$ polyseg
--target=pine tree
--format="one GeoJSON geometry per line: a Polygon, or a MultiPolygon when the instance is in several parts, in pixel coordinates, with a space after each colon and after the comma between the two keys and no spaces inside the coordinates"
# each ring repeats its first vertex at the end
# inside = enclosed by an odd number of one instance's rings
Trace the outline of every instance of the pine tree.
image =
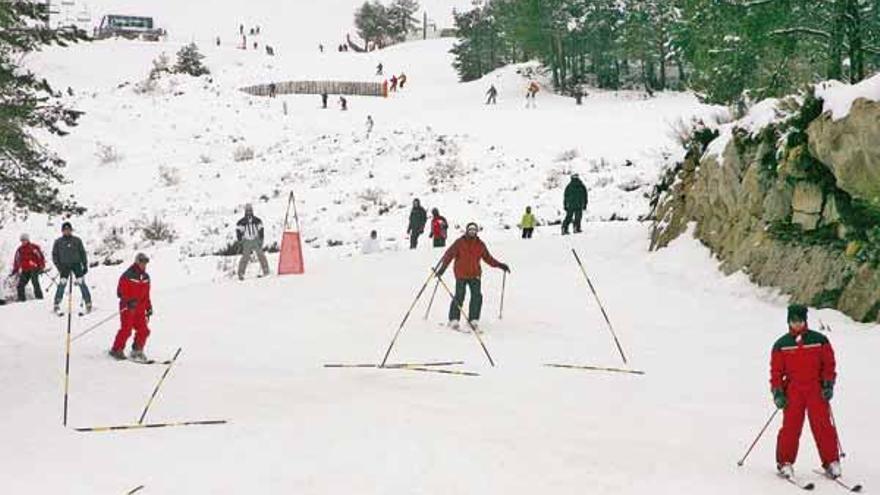
{"type": "Polygon", "coordinates": [[[389,25],[390,33],[395,40],[400,41],[404,41],[408,33],[417,28],[420,23],[415,14],[420,8],[417,0],[394,0],[388,8],[387,13],[389,20],[389,25]]]}
{"type": "Polygon", "coordinates": [[[0,123],[0,210],[15,213],[79,214],[85,211],[70,198],[61,197],[58,186],[64,182],[62,171],[65,161],[39,143],[34,136],[34,130],[43,130],[59,136],[67,135],[67,128],[74,126],[82,113],[68,108],[59,102],[60,94],[54,91],[47,82],[16,63],[22,56],[46,45],[66,46],[70,43],[85,40],[85,34],[74,29],[54,30],[47,27],[48,14],[43,5],[22,1],[0,2],[0,123]]]}
{"type": "Polygon", "coordinates": [[[188,74],[192,76],[197,77],[211,73],[204,65],[202,61],[205,57],[198,50],[197,45],[193,42],[180,49],[177,53],[177,60],[174,68],[174,72],[188,74]]]}
{"type": "Polygon", "coordinates": [[[355,13],[355,24],[359,35],[367,44],[372,43],[376,46],[383,47],[388,43],[390,37],[390,21],[386,7],[377,0],[365,2],[355,13]]]}

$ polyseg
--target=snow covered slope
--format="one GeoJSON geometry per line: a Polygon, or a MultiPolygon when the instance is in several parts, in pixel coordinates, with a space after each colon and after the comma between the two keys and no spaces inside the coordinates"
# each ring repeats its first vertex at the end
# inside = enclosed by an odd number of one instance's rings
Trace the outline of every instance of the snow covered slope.
{"type": "MultiPolygon", "coordinates": [[[[324,363],[378,362],[438,252],[425,250],[339,260],[327,249],[310,257],[307,275],[242,283],[197,284],[170,290],[164,280],[175,275],[166,265],[153,266],[156,311],[149,351],[155,357],[170,356],[178,346],[184,349],[152,408],[147,421],[229,419],[229,425],[108,433],[79,433],[61,428],[63,353],[62,322],[31,303],[4,308],[0,333],[0,387],[5,392],[0,424],[0,481],[5,493],[122,493],[142,483],[155,494],[496,493],[500,494],[789,493],[792,488],[775,478],[773,463],[774,426],[742,469],[734,465],[773,408],[767,388],[769,348],[784,328],[784,302],[749,285],[744,276],[722,277],[705,249],[684,238],[660,253],[645,254],[645,229],[632,223],[593,224],[575,243],[634,368],[648,372],[637,376],[545,368],[551,362],[621,366],[599,309],[591,298],[563,237],[542,234],[528,242],[500,233],[485,236],[494,254],[511,265],[503,319],[498,319],[501,276],[495,269],[484,274],[486,344],[498,366],[490,369],[474,337],[440,328],[449,301],[440,291],[429,320],[423,320],[427,296],[417,306],[388,361],[465,360],[460,369],[482,373],[479,377],[448,376],[401,370],[331,370],[324,363]]],[[[829,311],[810,315],[831,325],[840,368],[835,413],[848,454],[844,472],[868,483],[880,479],[876,391],[880,384],[870,350],[880,345],[880,336],[829,311]]],[[[162,369],[112,361],[104,356],[115,326],[111,324],[74,343],[71,373],[71,426],[98,426],[135,423],[162,369]]],[[[798,466],[804,475],[819,461],[806,431],[798,466]]],[[[105,293],[98,302],[105,310],[76,324],[75,333],[108,313],[113,297],[105,293]]],[[[818,480],[820,493],[836,493],[837,488],[818,480]]]]}

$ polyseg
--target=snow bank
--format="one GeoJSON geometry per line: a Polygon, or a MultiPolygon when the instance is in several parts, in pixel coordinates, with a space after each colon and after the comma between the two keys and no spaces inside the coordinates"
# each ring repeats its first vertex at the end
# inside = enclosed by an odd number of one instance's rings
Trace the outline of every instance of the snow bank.
{"type": "Polygon", "coordinates": [[[840,120],[848,115],[853,103],[858,99],[863,98],[873,101],[880,101],[880,74],[853,85],[846,84],[835,81],[827,81],[817,86],[816,95],[824,100],[824,112],[831,112],[833,120],[840,120]]]}

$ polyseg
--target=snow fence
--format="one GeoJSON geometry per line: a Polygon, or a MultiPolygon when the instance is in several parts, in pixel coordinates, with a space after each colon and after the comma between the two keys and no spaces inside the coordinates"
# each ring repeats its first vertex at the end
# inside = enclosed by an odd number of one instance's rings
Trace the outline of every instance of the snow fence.
{"type": "Polygon", "coordinates": [[[325,93],[329,95],[351,95],[384,97],[388,96],[387,82],[363,82],[329,81],[288,81],[283,82],[255,85],[242,88],[243,92],[256,96],[270,96],[270,85],[274,84],[276,95],[289,94],[321,94],[325,93]]]}

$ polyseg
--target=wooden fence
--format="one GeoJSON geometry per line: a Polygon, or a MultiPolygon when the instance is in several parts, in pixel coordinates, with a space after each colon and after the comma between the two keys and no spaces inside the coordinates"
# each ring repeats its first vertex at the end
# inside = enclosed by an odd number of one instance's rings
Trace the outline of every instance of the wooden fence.
{"type": "Polygon", "coordinates": [[[262,84],[242,88],[243,92],[256,96],[270,96],[270,85],[274,84],[276,95],[291,94],[319,94],[326,93],[330,95],[353,95],[387,97],[387,83],[383,82],[312,81],[311,81],[289,81],[267,84],[262,84]]]}

